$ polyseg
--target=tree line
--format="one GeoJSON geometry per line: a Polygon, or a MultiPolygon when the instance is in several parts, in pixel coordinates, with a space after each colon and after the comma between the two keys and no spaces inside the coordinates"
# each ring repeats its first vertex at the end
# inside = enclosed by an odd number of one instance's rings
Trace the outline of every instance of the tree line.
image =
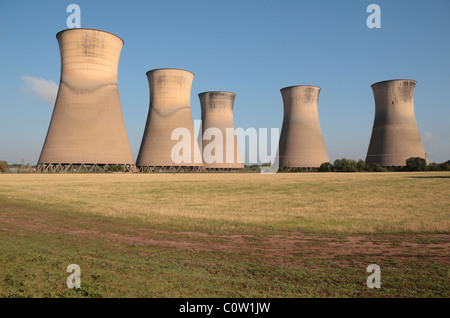
{"type": "Polygon", "coordinates": [[[372,163],[368,164],[363,160],[361,159],[357,161],[350,159],[344,158],[340,159],[336,159],[332,165],[328,162],[324,163],[319,167],[318,171],[323,172],[329,172],[333,171],[340,172],[375,172],[398,171],[450,171],[450,160],[442,163],[433,163],[427,164],[425,159],[418,157],[411,157],[405,161],[405,166],[397,167],[383,167],[376,163],[372,163]]]}
{"type": "Polygon", "coordinates": [[[358,161],[346,158],[336,159],[333,163],[327,162],[322,163],[319,168],[305,168],[283,167],[279,168],[279,172],[377,172],[400,171],[450,171],[450,160],[442,163],[433,163],[427,164],[424,158],[417,157],[411,157],[405,161],[405,166],[397,167],[384,167],[376,163],[367,164],[364,160],[360,159],[358,161]]]}

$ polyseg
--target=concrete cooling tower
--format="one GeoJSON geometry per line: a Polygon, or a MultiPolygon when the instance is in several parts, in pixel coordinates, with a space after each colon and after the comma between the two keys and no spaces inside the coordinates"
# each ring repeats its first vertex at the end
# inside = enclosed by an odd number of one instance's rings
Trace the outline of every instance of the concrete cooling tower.
{"type": "Polygon", "coordinates": [[[201,103],[202,125],[202,137],[203,135],[202,148],[203,160],[205,168],[212,170],[234,170],[243,169],[244,165],[241,158],[234,127],[233,116],[233,107],[236,94],[230,92],[216,91],[211,91],[198,94],[201,103]]]}
{"type": "Polygon", "coordinates": [[[190,101],[190,93],[194,74],[186,70],[165,68],[166,69],[158,69],[147,72],[150,91],[150,106],[144,133],[140,149],[137,160],[137,165],[140,171],[144,172],[174,170],[201,170],[203,165],[197,141],[194,132],[194,126],[191,112],[190,101]],[[174,149],[178,150],[174,151],[184,158],[181,162],[174,160],[173,153],[174,149]],[[180,137],[176,132],[180,130],[189,133],[189,136],[180,137]],[[177,146],[182,141],[186,142],[186,147],[179,151],[177,146]],[[175,136],[171,136],[175,131],[175,136]],[[184,138],[190,138],[188,141],[184,138]]]}
{"type": "Polygon", "coordinates": [[[117,75],[119,57],[123,43],[122,39],[113,34],[98,30],[77,28],[64,30],[56,34],[59,45],[61,58],[61,76],[59,88],[50,124],[37,167],[38,171],[60,172],[75,171],[105,171],[112,165],[121,165],[125,171],[134,171],[135,166],[127,135],[118,92],[117,75]]]}
{"type": "Polygon", "coordinates": [[[284,107],[284,115],[282,128],[279,145],[279,161],[280,167],[311,168],[319,167],[323,163],[329,161],[320,126],[318,111],[318,101],[320,88],[315,86],[303,85],[299,86],[294,86],[281,89],[284,107]]]}
{"type": "Polygon", "coordinates": [[[421,139],[415,118],[413,98],[416,81],[403,79],[378,82],[372,85],[372,88],[375,100],[375,118],[370,142],[366,159],[366,163],[377,163],[385,167],[406,166],[406,160],[411,157],[420,157],[426,159],[421,139]]]}

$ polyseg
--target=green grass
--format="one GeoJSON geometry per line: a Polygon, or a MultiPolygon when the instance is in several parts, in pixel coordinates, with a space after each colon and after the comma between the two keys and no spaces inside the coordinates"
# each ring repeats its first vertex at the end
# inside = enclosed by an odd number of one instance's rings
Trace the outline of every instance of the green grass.
{"type": "Polygon", "coordinates": [[[367,276],[365,266],[372,263],[375,259],[360,257],[344,257],[331,260],[304,259],[302,266],[285,264],[273,257],[256,257],[238,253],[196,252],[149,246],[142,247],[130,245],[126,246],[88,240],[37,235],[14,237],[1,233],[0,238],[4,243],[1,248],[0,265],[2,269],[0,276],[0,297],[7,297],[448,297],[448,264],[433,263],[426,260],[418,260],[396,261],[395,259],[378,262],[382,269],[382,288],[370,290],[365,284],[367,276]],[[82,268],[81,288],[72,290],[66,287],[66,267],[74,262],[82,268]]]}
{"type": "Polygon", "coordinates": [[[0,297],[449,297],[449,260],[450,172],[430,173],[343,173],[258,175],[254,174],[182,174],[130,175],[126,174],[64,175],[0,175],[0,297]],[[74,263],[82,267],[81,289],[72,290],[66,287],[67,266],[74,263]],[[381,289],[368,289],[366,267],[373,262],[381,266],[381,289]]]}
{"type": "Polygon", "coordinates": [[[369,264],[374,260],[355,257],[351,257],[349,265],[341,263],[349,258],[322,261],[306,258],[304,266],[292,266],[280,264],[276,259],[229,253],[215,253],[182,251],[168,248],[111,245],[82,239],[77,240],[60,237],[49,237],[36,235],[12,238],[3,234],[0,238],[3,242],[0,263],[3,270],[0,279],[0,297],[406,297],[448,297],[448,266],[444,264],[435,264],[422,260],[397,262],[393,260],[378,262],[382,269],[382,289],[369,290],[365,284],[367,276],[363,264],[369,264]],[[65,267],[76,262],[82,270],[81,289],[68,289],[65,282],[68,275],[65,267]]]}

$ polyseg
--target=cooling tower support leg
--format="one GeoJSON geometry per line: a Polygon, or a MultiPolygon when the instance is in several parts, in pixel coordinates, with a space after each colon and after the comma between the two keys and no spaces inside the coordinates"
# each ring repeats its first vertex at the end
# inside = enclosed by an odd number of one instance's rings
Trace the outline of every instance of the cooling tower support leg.
{"type": "MultiPolygon", "coordinates": [[[[113,171],[111,165],[107,164],[84,164],[86,163],[79,164],[67,163],[69,164],[55,163],[40,163],[37,167],[36,171],[46,173],[81,173],[85,172],[92,173],[98,172],[100,173],[105,172],[109,172],[113,171]]],[[[136,166],[134,164],[130,165],[123,164],[119,164],[122,168],[121,172],[137,172],[136,166]]]]}
{"type": "Polygon", "coordinates": [[[194,172],[203,172],[204,168],[201,166],[142,166],[140,167],[139,168],[139,172],[146,173],[175,173],[194,172]]]}
{"type": "Polygon", "coordinates": [[[245,170],[242,168],[206,168],[205,171],[206,172],[222,173],[225,172],[242,172],[245,170]]]}

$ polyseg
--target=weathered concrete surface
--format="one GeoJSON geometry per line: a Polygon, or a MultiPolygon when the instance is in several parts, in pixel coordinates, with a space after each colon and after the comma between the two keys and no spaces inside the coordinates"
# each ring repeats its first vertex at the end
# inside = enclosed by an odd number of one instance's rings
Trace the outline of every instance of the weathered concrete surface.
{"type": "Polygon", "coordinates": [[[61,57],[61,76],[59,89],[51,121],[38,164],[60,163],[65,164],[114,164],[135,165],[130,147],[122,112],[117,85],[117,73],[119,58],[123,42],[118,36],[103,31],[88,29],[68,29],[60,32],[56,35],[59,45],[61,57]]]}
{"type": "Polygon", "coordinates": [[[202,129],[202,136],[205,137],[205,131],[211,128],[217,128],[222,135],[222,141],[216,141],[214,136],[209,140],[202,139],[202,148],[203,160],[205,168],[222,169],[243,169],[244,167],[240,153],[235,132],[233,117],[234,102],[236,94],[230,92],[218,91],[202,92],[198,95],[201,103],[202,129]],[[222,155],[212,162],[211,158],[207,158],[210,153],[215,157],[219,156],[221,151],[222,155]],[[214,152],[209,151],[207,146],[211,144],[216,146],[214,152]]]}
{"type": "Polygon", "coordinates": [[[164,69],[158,69],[147,72],[150,91],[150,104],[148,116],[144,133],[137,161],[137,167],[168,167],[172,166],[203,167],[201,156],[194,132],[194,126],[191,112],[190,99],[191,87],[194,75],[193,73],[185,70],[166,68],[164,69]],[[175,163],[172,159],[172,149],[180,140],[171,140],[172,132],[177,128],[184,128],[188,130],[190,134],[191,153],[188,162],[175,163]],[[196,151],[199,157],[194,157],[196,151]]]}
{"type": "Polygon", "coordinates": [[[279,145],[279,159],[280,167],[318,167],[325,162],[330,162],[323,138],[320,125],[318,111],[318,101],[320,88],[315,86],[303,85],[301,86],[292,86],[281,89],[284,107],[284,115],[282,128],[279,145]]]}
{"type": "Polygon", "coordinates": [[[375,118],[370,142],[366,159],[366,163],[377,163],[384,167],[397,166],[405,166],[407,158],[414,157],[425,157],[424,150],[414,114],[414,92],[416,81],[403,79],[378,82],[372,85],[372,88],[375,100],[375,118]]]}

